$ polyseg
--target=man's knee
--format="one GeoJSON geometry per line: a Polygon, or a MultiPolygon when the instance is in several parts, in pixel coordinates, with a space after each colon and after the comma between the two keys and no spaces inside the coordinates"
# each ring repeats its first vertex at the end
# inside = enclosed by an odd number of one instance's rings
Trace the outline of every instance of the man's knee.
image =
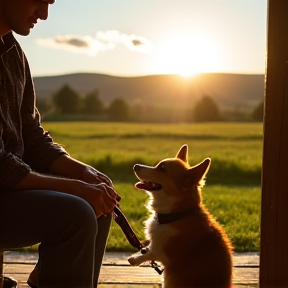
{"type": "Polygon", "coordinates": [[[73,198],[68,201],[67,202],[67,206],[66,212],[68,209],[70,214],[71,213],[74,222],[77,223],[84,228],[85,227],[96,232],[97,233],[98,228],[96,215],[91,205],[85,200],[79,197],[75,196],[73,196],[73,198]]]}
{"type": "Polygon", "coordinates": [[[98,230],[98,225],[96,215],[90,204],[82,198],[72,195],[62,193],[58,195],[56,202],[58,203],[54,203],[54,207],[51,207],[50,220],[47,229],[54,232],[50,233],[47,239],[45,236],[45,241],[52,242],[56,240],[54,237],[56,237],[59,241],[58,237],[60,237],[60,241],[65,238],[77,237],[79,236],[91,239],[94,239],[97,234],[98,230]]]}

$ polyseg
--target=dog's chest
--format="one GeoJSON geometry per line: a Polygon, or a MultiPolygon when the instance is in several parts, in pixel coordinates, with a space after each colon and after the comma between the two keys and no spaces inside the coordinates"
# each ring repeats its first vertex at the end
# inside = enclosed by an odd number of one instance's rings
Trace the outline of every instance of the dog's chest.
{"type": "Polygon", "coordinates": [[[177,234],[177,230],[173,229],[172,225],[166,224],[159,224],[156,217],[154,216],[147,220],[146,225],[146,234],[147,238],[151,240],[151,245],[153,250],[156,249],[163,249],[163,247],[167,241],[168,239],[177,234]]]}

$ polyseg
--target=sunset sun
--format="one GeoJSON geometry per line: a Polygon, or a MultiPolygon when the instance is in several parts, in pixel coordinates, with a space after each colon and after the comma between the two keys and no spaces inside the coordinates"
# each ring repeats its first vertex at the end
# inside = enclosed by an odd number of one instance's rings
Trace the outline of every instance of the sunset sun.
{"type": "Polygon", "coordinates": [[[185,77],[189,77],[199,73],[216,71],[221,68],[219,58],[220,52],[217,43],[214,39],[210,38],[203,34],[194,33],[193,35],[178,35],[173,37],[167,38],[163,45],[156,61],[158,67],[161,71],[161,73],[170,74],[177,74],[185,77]]]}

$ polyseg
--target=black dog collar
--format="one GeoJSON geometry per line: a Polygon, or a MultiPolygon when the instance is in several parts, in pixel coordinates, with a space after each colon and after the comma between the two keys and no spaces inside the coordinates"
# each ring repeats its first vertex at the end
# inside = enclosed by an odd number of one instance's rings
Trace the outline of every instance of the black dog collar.
{"type": "Polygon", "coordinates": [[[160,225],[162,224],[166,224],[174,222],[179,220],[201,209],[200,207],[192,207],[194,208],[189,208],[189,209],[178,212],[174,212],[165,214],[161,213],[156,213],[157,220],[160,225]]]}

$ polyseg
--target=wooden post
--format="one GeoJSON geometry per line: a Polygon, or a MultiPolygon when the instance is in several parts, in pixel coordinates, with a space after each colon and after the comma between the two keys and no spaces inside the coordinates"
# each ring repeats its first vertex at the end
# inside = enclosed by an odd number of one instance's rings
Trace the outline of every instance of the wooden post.
{"type": "Polygon", "coordinates": [[[267,59],[265,99],[264,136],[263,166],[262,177],[262,201],[261,234],[260,269],[260,288],[281,288],[288,287],[288,31],[288,0],[268,0],[268,30],[267,59]]]}
{"type": "Polygon", "coordinates": [[[3,251],[0,251],[0,288],[3,288],[3,282],[4,278],[2,277],[4,277],[3,274],[3,267],[4,263],[3,265],[4,256],[3,251]]]}

